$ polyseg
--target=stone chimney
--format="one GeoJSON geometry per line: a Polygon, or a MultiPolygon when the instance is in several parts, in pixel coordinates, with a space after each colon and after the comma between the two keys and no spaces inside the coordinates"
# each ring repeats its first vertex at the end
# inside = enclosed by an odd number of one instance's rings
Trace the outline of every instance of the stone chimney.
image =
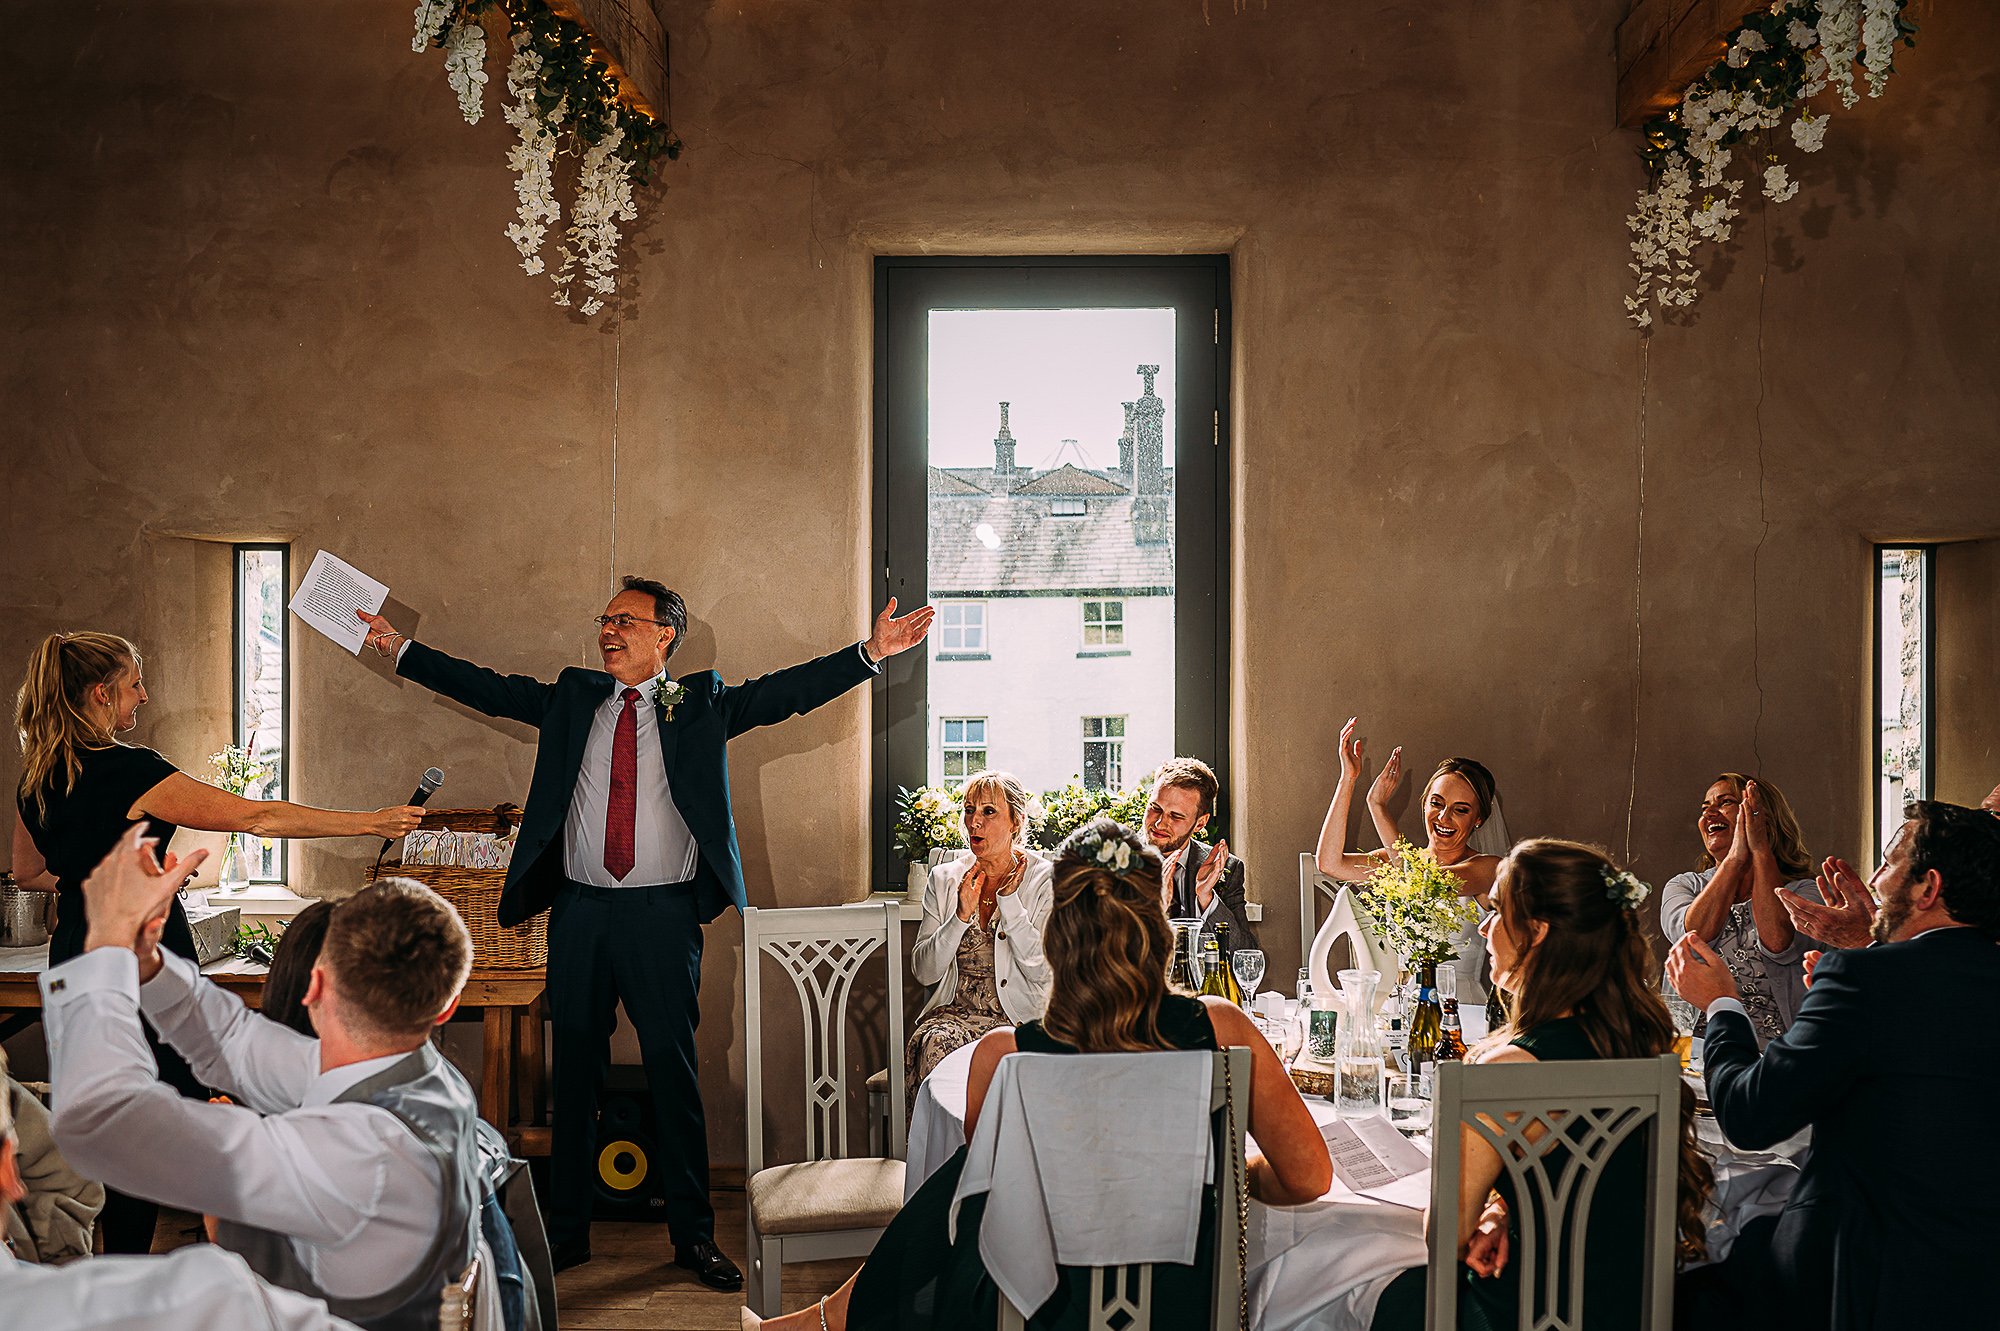
{"type": "Polygon", "coordinates": [[[1122,404],[1124,411],[1124,430],[1119,440],[1119,447],[1117,468],[1124,478],[1127,485],[1131,486],[1133,479],[1133,425],[1135,402],[1126,402],[1122,404]]]}
{"type": "Polygon", "coordinates": [[[996,496],[1006,496],[1011,490],[1016,469],[1015,458],[1016,443],[1009,426],[1010,402],[999,402],[1000,418],[999,429],[993,441],[995,456],[991,492],[996,496]]]}
{"type": "Polygon", "coordinates": [[[1155,379],[1160,371],[1159,365],[1140,365],[1136,367],[1144,382],[1144,392],[1132,406],[1131,456],[1133,468],[1134,516],[1135,540],[1142,545],[1165,544],[1171,540],[1171,499],[1167,496],[1164,474],[1163,402],[1154,391],[1155,379]]]}

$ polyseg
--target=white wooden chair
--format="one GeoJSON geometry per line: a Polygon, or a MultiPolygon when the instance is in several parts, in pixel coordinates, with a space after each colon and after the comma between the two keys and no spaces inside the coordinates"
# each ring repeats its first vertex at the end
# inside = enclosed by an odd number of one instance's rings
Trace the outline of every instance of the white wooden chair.
{"type": "Polygon", "coordinates": [[[480,1294],[481,1260],[476,1252],[474,1257],[456,1281],[446,1285],[442,1290],[439,1320],[440,1331],[472,1331],[477,1324],[478,1299],[480,1294]]]}
{"type": "Polygon", "coordinates": [[[1439,1064],[1436,1095],[1426,1328],[1456,1331],[1459,1280],[1438,1277],[1460,1268],[1456,1250],[1462,1142],[1455,1124],[1466,1123],[1497,1150],[1510,1177],[1520,1241],[1509,1257],[1521,1275],[1517,1325],[1544,1331],[1580,1331],[1593,1324],[1584,1300],[1588,1223],[1598,1181],[1619,1146],[1638,1132],[1648,1137],[1645,1231],[1645,1276],[1640,1331],[1669,1331],[1672,1315],[1681,1076],[1677,1057],[1669,1053],[1658,1058],[1471,1065],[1455,1062],[1439,1064]],[[1572,1256],[1565,1280],[1555,1257],[1566,1243],[1572,1256]]]}
{"type": "Polygon", "coordinates": [[[779,1314],[783,1263],[866,1256],[903,1202],[904,1166],[900,1158],[849,1157],[848,1014],[855,976],[866,959],[879,950],[885,959],[890,1157],[905,1153],[901,925],[897,903],[870,902],[826,907],[744,910],[744,1003],[749,1277],[745,1300],[760,1317],[779,1314]],[[798,1163],[766,1165],[764,1135],[762,958],[779,961],[798,998],[804,1034],[803,1084],[805,1159],[798,1163]]]}
{"type": "MultiPolygon", "coordinates": [[[[1209,1109],[1214,1121],[1216,1216],[1210,1325],[1216,1328],[1236,1328],[1245,1307],[1244,1266],[1246,1243],[1240,1199],[1246,1197],[1245,1144],[1252,1074],[1250,1049],[1237,1047],[1217,1051],[1213,1056],[1209,1109]]],[[[1151,1331],[1153,1309],[1153,1269],[1151,1263],[1092,1267],[1085,1331],[1151,1331]]],[[[1003,1294],[999,1300],[998,1331],[1025,1331],[1028,1316],[1003,1294]]],[[[1069,1055],[1081,1064],[1078,1075],[1087,1077],[1088,1055],[1069,1055]]]]}

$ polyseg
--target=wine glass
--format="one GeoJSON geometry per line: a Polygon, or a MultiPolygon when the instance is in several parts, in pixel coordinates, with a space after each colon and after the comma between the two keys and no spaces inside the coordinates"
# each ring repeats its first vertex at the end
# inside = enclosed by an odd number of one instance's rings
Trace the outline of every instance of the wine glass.
{"type": "Polygon", "coordinates": [[[1246,1009],[1251,1006],[1266,969],[1266,959],[1261,950],[1253,948],[1237,948],[1232,955],[1231,965],[1237,980],[1243,991],[1243,1004],[1246,1009]]]}
{"type": "Polygon", "coordinates": [[[1661,995],[1668,1010],[1675,1034],[1674,1050],[1679,1057],[1684,1073],[1690,1068],[1693,1035],[1701,1015],[1694,1005],[1683,998],[1669,985],[1663,982],[1661,986],[1661,995]]]}
{"type": "Polygon", "coordinates": [[[1289,1013],[1280,1022],[1281,1044],[1278,1051],[1284,1065],[1289,1069],[1296,1060],[1304,1046],[1306,1033],[1305,1024],[1309,1019],[1309,1008],[1289,1013]]]}

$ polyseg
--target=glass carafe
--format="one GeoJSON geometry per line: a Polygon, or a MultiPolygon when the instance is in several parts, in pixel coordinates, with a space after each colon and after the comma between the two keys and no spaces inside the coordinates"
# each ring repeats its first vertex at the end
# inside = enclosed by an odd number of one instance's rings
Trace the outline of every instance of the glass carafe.
{"type": "Polygon", "coordinates": [[[1337,1032],[1335,1109],[1343,1118],[1379,1113],[1383,1109],[1384,1044],[1376,1019],[1375,1002],[1381,975],[1375,970],[1343,970],[1338,973],[1341,998],[1341,1015],[1337,1032]]]}

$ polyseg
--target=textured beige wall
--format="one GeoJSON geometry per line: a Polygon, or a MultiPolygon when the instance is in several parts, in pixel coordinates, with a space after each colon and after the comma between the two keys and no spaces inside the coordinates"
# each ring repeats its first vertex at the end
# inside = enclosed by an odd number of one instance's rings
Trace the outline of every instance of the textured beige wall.
{"type": "Polygon", "coordinates": [[[1946,544],[1936,551],[1934,573],[1938,634],[1935,680],[1937,740],[1935,793],[1939,799],[1975,806],[2000,783],[2000,539],[1946,544]]]}
{"type": "MultiPolygon", "coordinates": [[[[1993,17],[1965,0],[1919,6],[1925,34],[1885,98],[1838,116],[1797,200],[1765,217],[1752,200],[1689,325],[1640,340],[1621,317],[1635,140],[1612,129],[1614,1],[1478,6],[1137,3],[669,5],[675,122],[689,145],[628,242],[623,325],[574,321],[512,263],[505,124],[461,124],[437,57],[410,54],[407,3],[49,7],[13,15],[8,119],[4,357],[8,493],[0,660],[61,625],[124,629],[144,639],[158,696],[142,734],[190,766],[224,737],[215,661],[228,640],[213,550],[172,536],[275,536],[339,550],[391,584],[431,642],[492,665],[546,675],[590,656],[589,624],[615,571],[649,570],[686,590],[696,621],[681,663],[757,673],[859,636],[869,615],[870,259],[877,252],[1231,251],[1235,294],[1236,824],[1278,978],[1292,965],[1297,856],[1318,829],[1340,720],[1359,712],[1378,758],[1399,741],[1420,775],[1445,753],[1477,755],[1497,771],[1513,829],[1606,841],[1659,882],[1695,853],[1688,815],[1713,770],[1758,768],[1788,789],[1817,849],[1858,855],[1866,835],[1869,541],[2000,535],[1993,366],[2000,312],[1990,221],[2000,158],[1993,17]]],[[[454,804],[523,795],[532,737],[438,703],[301,633],[297,664],[299,796],[348,806],[400,798],[426,763],[445,766],[454,804]]],[[[866,708],[859,697],[735,744],[734,796],[755,901],[836,901],[865,886],[866,708]]],[[[706,985],[717,1160],[739,1155],[736,928],[712,927],[706,985]]],[[[366,846],[307,850],[309,886],[351,883],[366,846]]]]}

